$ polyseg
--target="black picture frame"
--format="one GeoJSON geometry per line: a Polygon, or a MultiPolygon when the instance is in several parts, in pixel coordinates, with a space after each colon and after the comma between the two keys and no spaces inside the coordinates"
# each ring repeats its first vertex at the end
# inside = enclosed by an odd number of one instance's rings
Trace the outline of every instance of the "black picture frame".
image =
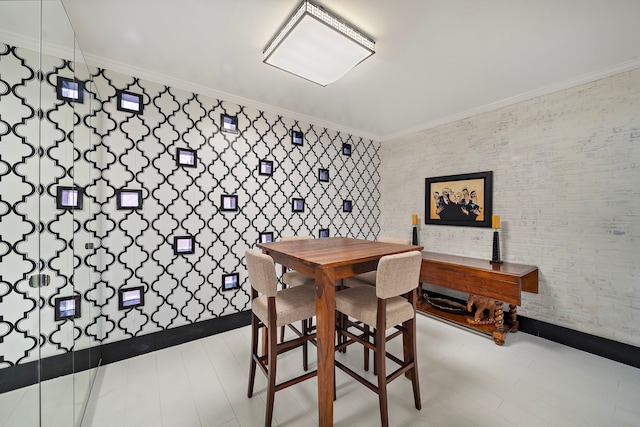
{"type": "Polygon", "coordinates": [[[222,274],[222,291],[229,291],[241,288],[240,287],[239,278],[239,273],[232,273],[228,274],[222,274]]]}
{"type": "Polygon", "coordinates": [[[137,210],[142,208],[142,190],[136,189],[117,189],[116,192],[116,196],[117,210],[137,210]]]}
{"type": "Polygon", "coordinates": [[[327,228],[325,229],[320,229],[318,233],[318,238],[329,238],[330,236],[329,229],[327,228]]]}
{"type": "Polygon", "coordinates": [[[318,168],[318,181],[321,182],[328,182],[330,181],[329,174],[329,170],[327,169],[318,168]]]}
{"type": "Polygon", "coordinates": [[[491,228],[492,207],[493,199],[492,195],[493,189],[493,171],[472,173],[425,178],[425,224],[483,227],[491,228]]]}
{"type": "Polygon", "coordinates": [[[342,208],[343,212],[349,213],[352,212],[353,204],[352,200],[343,200],[342,208]]]}
{"type": "Polygon", "coordinates": [[[351,144],[342,143],[342,149],[341,151],[343,155],[347,156],[351,156],[352,151],[352,147],[351,144]]]}
{"type": "Polygon", "coordinates": [[[261,159],[259,162],[259,167],[258,169],[259,175],[268,176],[272,176],[273,172],[273,166],[274,162],[270,160],[261,159]]]}
{"type": "Polygon", "coordinates": [[[57,209],[76,210],[83,210],[83,202],[84,190],[82,187],[62,186],[58,186],[56,190],[56,205],[57,209]]]}
{"type": "Polygon", "coordinates": [[[179,255],[193,254],[195,250],[195,240],[194,236],[174,236],[174,240],[173,245],[174,254],[179,255]]]}
{"type": "Polygon", "coordinates": [[[259,243],[270,243],[274,242],[274,232],[263,232],[259,233],[259,240],[258,238],[259,243]]]}
{"type": "Polygon", "coordinates": [[[291,141],[293,145],[302,146],[303,146],[304,142],[304,134],[302,131],[296,130],[291,130],[290,134],[291,136],[291,141]]]}
{"type": "Polygon", "coordinates": [[[58,76],[56,88],[57,99],[62,101],[79,103],[83,103],[85,86],[84,82],[76,79],[69,78],[58,76]]]}
{"type": "Polygon", "coordinates": [[[197,166],[197,151],[186,148],[177,148],[175,158],[177,166],[180,166],[194,168],[197,166]]]}
{"type": "Polygon", "coordinates": [[[118,295],[118,310],[126,310],[131,308],[136,307],[144,306],[144,287],[142,286],[120,289],[119,288],[118,295]]]}
{"type": "Polygon", "coordinates": [[[238,196],[236,195],[221,195],[221,199],[220,210],[224,212],[229,212],[238,211],[238,196]]]}
{"type": "Polygon", "coordinates": [[[54,298],[54,317],[55,321],[62,321],[60,320],[79,318],[81,317],[81,299],[80,295],[74,295],[74,296],[54,298]]]}
{"type": "Polygon", "coordinates": [[[123,90],[117,90],[117,109],[120,111],[132,113],[137,114],[142,114],[143,110],[143,95],[123,90]]]}
{"type": "Polygon", "coordinates": [[[233,116],[226,114],[222,113],[220,117],[221,123],[221,130],[224,132],[238,134],[238,120],[237,116],[233,116]]]}
{"type": "Polygon", "coordinates": [[[302,198],[292,198],[292,212],[304,212],[305,208],[305,200],[302,198]]]}

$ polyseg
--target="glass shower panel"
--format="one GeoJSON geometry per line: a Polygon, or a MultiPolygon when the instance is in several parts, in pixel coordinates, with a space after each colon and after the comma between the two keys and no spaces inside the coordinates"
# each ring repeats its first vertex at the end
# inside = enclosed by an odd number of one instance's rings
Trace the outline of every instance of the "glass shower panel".
{"type": "Polygon", "coordinates": [[[62,3],[57,0],[0,1],[0,219],[2,226],[0,237],[0,426],[80,426],[93,381],[99,357],[97,266],[93,249],[95,196],[92,185],[96,178],[94,148],[98,125],[95,112],[101,106],[92,84],[90,67],[84,61],[62,3]]]}
{"type": "Polygon", "coordinates": [[[41,289],[40,327],[42,340],[41,347],[41,426],[74,426],[74,363],[75,339],[81,332],[76,326],[76,316],[82,315],[82,303],[74,289],[74,270],[77,264],[74,232],[80,228],[76,216],[81,210],[80,195],[76,190],[74,163],[77,155],[74,145],[74,126],[79,119],[75,109],[81,107],[80,96],[84,94],[82,88],[72,86],[78,81],[75,77],[74,57],[75,37],[62,4],[58,1],[42,1],[40,69],[42,73],[41,88],[40,152],[40,182],[42,191],[40,203],[40,254],[43,273],[51,277],[50,285],[41,289]]]}
{"type": "Polygon", "coordinates": [[[98,157],[95,148],[97,144],[99,121],[96,112],[100,110],[99,95],[93,82],[91,69],[85,62],[80,49],[76,42],[74,65],[74,77],[84,83],[84,103],[76,103],[74,112],[76,116],[73,131],[73,141],[74,151],[73,174],[74,186],[82,190],[83,199],[82,208],[74,211],[75,228],[73,236],[75,263],[73,274],[73,285],[74,293],[81,301],[81,316],[73,320],[77,333],[74,338],[74,414],[75,426],[80,426],[97,371],[97,364],[100,358],[99,325],[98,320],[100,313],[101,293],[98,288],[99,276],[96,250],[100,244],[94,231],[97,229],[95,213],[99,211],[96,183],[99,179],[99,170],[96,166],[98,157]]]}
{"type": "Polygon", "coordinates": [[[0,425],[33,427],[40,425],[40,321],[41,285],[48,285],[45,276],[41,276],[39,225],[40,199],[40,141],[39,134],[40,86],[39,73],[41,2],[1,1],[0,6],[0,221],[2,229],[0,236],[0,425]]]}

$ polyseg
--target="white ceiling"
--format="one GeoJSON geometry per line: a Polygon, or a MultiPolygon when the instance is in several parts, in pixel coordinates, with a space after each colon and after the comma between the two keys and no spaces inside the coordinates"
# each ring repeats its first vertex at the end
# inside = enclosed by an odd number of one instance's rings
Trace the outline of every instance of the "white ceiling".
{"type": "Polygon", "coordinates": [[[317,0],[318,4],[336,13],[375,39],[377,52],[337,82],[322,87],[262,63],[262,50],[301,1],[291,0],[63,0],[88,63],[292,117],[379,140],[383,140],[620,72],[640,67],[640,0],[317,0]]]}

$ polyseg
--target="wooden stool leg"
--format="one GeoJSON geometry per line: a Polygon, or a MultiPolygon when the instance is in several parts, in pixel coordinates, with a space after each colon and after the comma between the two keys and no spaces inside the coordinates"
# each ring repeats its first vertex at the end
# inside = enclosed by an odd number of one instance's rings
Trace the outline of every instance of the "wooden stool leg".
{"type": "Polygon", "coordinates": [[[274,324],[272,328],[267,328],[268,344],[268,362],[269,366],[268,370],[267,389],[266,412],[265,427],[270,427],[272,423],[274,405],[276,381],[277,350],[277,328],[274,324]]]}
{"type": "Polygon", "coordinates": [[[416,335],[416,322],[415,317],[406,323],[408,348],[408,352],[405,356],[405,363],[413,363],[413,368],[409,371],[413,389],[415,409],[421,410],[421,401],[419,383],[418,365],[416,335]]]}
{"type": "MultiPolygon", "coordinates": [[[[306,371],[308,370],[308,342],[305,341],[303,345],[303,370],[306,371]]],[[[308,333],[308,320],[306,319],[302,321],[302,332],[305,337],[308,333]]]]}
{"type": "MultiPolygon", "coordinates": [[[[364,346],[364,370],[367,371],[369,370],[369,359],[370,361],[369,351],[368,347],[364,346]]],[[[364,330],[364,339],[369,342],[370,330],[369,325],[363,324],[364,330]]],[[[375,362],[375,351],[374,353],[374,364],[375,362]]],[[[375,371],[375,367],[374,365],[374,369],[375,371]]]]}
{"type": "Polygon", "coordinates": [[[258,356],[258,337],[259,331],[257,318],[252,313],[251,330],[251,349],[250,368],[247,397],[251,398],[253,394],[254,385],[256,368],[256,360],[258,356]]]}
{"type": "Polygon", "coordinates": [[[374,353],[375,369],[377,371],[379,403],[380,409],[381,423],[382,427],[388,427],[388,400],[387,391],[386,368],[386,341],[384,328],[376,328],[375,333],[375,343],[376,349],[374,353]]]}

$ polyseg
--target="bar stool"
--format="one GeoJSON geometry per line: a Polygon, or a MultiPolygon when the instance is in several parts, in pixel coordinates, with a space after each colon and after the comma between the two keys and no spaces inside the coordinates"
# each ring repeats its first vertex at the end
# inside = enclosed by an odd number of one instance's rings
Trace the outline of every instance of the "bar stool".
{"type": "Polygon", "coordinates": [[[418,251],[404,253],[382,257],[379,262],[377,271],[376,286],[359,286],[346,289],[336,293],[336,309],[339,316],[347,316],[375,328],[375,335],[366,334],[356,335],[348,330],[352,321],[338,322],[338,335],[348,337],[346,341],[339,339],[336,352],[356,342],[374,351],[377,376],[377,384],[373,384],[339,361],[334,365],[378,394],[382,426],[388,427],[387,383],[405,374],[412,382],[415,408],[421,410],[417,361],[416,338],[416,302],[420,268],[422,256],[418,251]],[[399,358],[386,351],[386,330],[395,326],[400,330],[403,337],[403,357],[399,358]],[[400,366],[387,376],[385,363],[387,358],[400,366]]]}
{"type": "MultiPolygon", "coordinates": [[[[343,287],[349,288],[366,285],[371,286],[376,286],[376,270],[343,279],[342,283],[343,287]]],[[[380,242],[407,245],[411,245],[411,240],[409,239],[382,236],[377,239],[380,242]]],[[[364,367],[365,371],[369,371],[369,349],[364,346],[364,367]]],[[[370,328],[366,325],[362,325],[358,324],[356,325],[352,324],[366,334],[370,334],[370,328]]],[[[388,340],[395,338],[400,332],[399,331],[387,337],[388,340]]],[[[375,362],[374,364],[374,374],[376,373],[375,362]]]]}
{"type": "Polygon", "coordinates": [[[267,390],[265,426],[270,427],[272,422],[275,392],[316,376],[317,370],[303,374],[295,378],[276,384],[277,356],[298,347],[303,347],[303,366],[306,371],[307,364],[307,353],[306,349],[308,342],[315,340],[315,334],[308,334],[308,328],[304,327],[300,336],[280,344],[277,343],[277,332],[279,326],[287,325],[297,321],[305,321],[315,315],[315,299],[314,290],[309,287],[301,286],[277,291],[278,283],[273,259],[269,256],[258,251],[250,249],[245,253],[252,298],[251,311],[251,356],[248,389],[247,397],[252,398],[257,365],[267,377],[267,390]],[[267,343],[267,352],[264,356],[259,356],[258,336],[260,327],[266,327],[267,343]]]}

